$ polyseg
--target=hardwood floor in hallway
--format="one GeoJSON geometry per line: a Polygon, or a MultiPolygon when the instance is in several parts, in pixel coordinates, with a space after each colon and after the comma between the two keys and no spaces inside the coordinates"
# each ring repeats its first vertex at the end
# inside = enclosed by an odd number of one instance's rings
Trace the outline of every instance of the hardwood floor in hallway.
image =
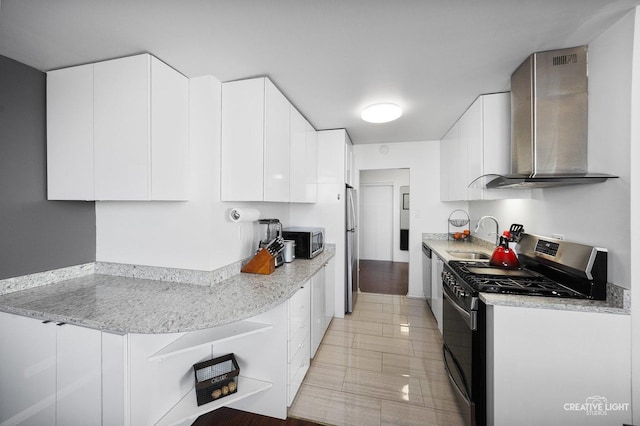
{"type": "Polygon", "coordinates": [[[375,426],[400,425],[408,426],[441,425],[463,425],[464,421],[460,413],[442,361],[442,340],[435,321],[424,300],[409,299],[404,296],[361,293],[353,313],[342,319],[334,317],[288,415],[331,425],[375,426]]]}
{"type": "Polygon", "coordinates": [[[369,293],[376,293],[406,296],[408,293],[408,277],[409,263],[403,262],[382,261],[372,260],[361,260],[359,262],[360,273],[359,274],[359,287],[362,292],[369,293]]]}

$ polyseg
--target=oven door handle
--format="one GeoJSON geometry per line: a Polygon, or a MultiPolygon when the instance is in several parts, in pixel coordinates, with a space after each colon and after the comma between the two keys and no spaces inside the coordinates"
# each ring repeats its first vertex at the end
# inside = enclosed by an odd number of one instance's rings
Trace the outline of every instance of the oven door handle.
{"type": "Polygon", "coordinates": [[[474,311],[469,312],[458,304],[455,299],[455,298],[448,294],[449,290],[445,285],[443,293],[444,299],[449,301],[449,302],[463,318],[465,322],[470,328],[473,331],[477,330],[477,319],[476,312],[474,311]]]}

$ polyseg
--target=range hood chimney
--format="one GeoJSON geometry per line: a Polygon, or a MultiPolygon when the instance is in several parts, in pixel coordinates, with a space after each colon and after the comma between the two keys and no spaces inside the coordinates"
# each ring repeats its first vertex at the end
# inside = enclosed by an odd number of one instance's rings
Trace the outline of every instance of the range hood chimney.
{"type": "Polygon", "coordinates": [[[497,177],[486,184],[486,188],[534,188],[602,182],[615,176],[604,174],[589,174],[587,168],[587,128],[588,106],[587,83],[587,45],[573,48],[534,53],[525,60],[511,76],[511,175],[497,177]]]}

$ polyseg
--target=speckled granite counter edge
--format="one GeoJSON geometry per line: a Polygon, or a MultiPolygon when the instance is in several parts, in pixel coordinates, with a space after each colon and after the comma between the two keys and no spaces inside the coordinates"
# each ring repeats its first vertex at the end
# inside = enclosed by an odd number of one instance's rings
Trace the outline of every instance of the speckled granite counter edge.
{"type": "Polygon", "coordinates": [[[259,315],[286,301],[335,254],[335,245],[327,245],[324,252],[312,260],[302,260],[279,267],[272,275],[246,274],[238,273],[211,286],[109,275],[95,273],[95,263],[12,279],[21,282],[22,288],[12,287],[12,292],[0,296],[3,300],[0,311],[29,317],[58,321],[118,333],[167,333],[192,331],[226,324],[259,315]],[[86,310],[89,305],[81,297],[86,296],[93,300],[96,292],[102,293],[102,305],[86,310]],[[224,304],[216,307],[220,300],[224,300],[224,304]],[[242,301],[240,305],[227,302],[242,301]],[[167,297],[171,298],[171,302],[162,299],[167,297]],[[66,294],[74,294],[70,299],[66,294]],[[45,290],[39,291],[41,285],[45,290]]]}
{"type": "Polygon", "coordinates": [[[608,290],[607,298],[612,291],[620,295],[620,290],[622,295],[605,301],[582,300],[576,299],[552,299],[547,297],[510,295],[485,293],[480,293],[480,299],[488,305],[543,309],[575,311],[597,313],[604,313],[624,315],[630,315],[630,297],[629,292],[622,288],[609,283],[607,290],[608,290]],[[618,289],[610,290],[612,286],[618,289]]]}
{"type": "Polygon", "coordinates": [[[0,295],[11,293],[35,287],[37,287],[65,280],[93,274],[95,273],[95,263],[93,262],[47,271],[15,277],[0,280],[0,295]]]}
{"type": "Polygon", "coordinates": [[[213,285],[240,273],[242,265],[248,259],[244,259],[211,271],[206,271],[174,268],[127,264],[103,262],[96,262],[95,273],[100,274],[133,278],[138,278],[187,284],[206,285],[213,285]]]}

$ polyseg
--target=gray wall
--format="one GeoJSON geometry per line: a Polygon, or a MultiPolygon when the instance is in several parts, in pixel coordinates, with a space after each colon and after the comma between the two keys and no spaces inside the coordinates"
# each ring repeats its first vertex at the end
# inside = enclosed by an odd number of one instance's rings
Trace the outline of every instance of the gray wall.
{"type": "Polygon", "coordinates": [[[0,55],[0,279],[95,261],[95,207],[93,202],[46,201],[46,74],[0,55]]]}

